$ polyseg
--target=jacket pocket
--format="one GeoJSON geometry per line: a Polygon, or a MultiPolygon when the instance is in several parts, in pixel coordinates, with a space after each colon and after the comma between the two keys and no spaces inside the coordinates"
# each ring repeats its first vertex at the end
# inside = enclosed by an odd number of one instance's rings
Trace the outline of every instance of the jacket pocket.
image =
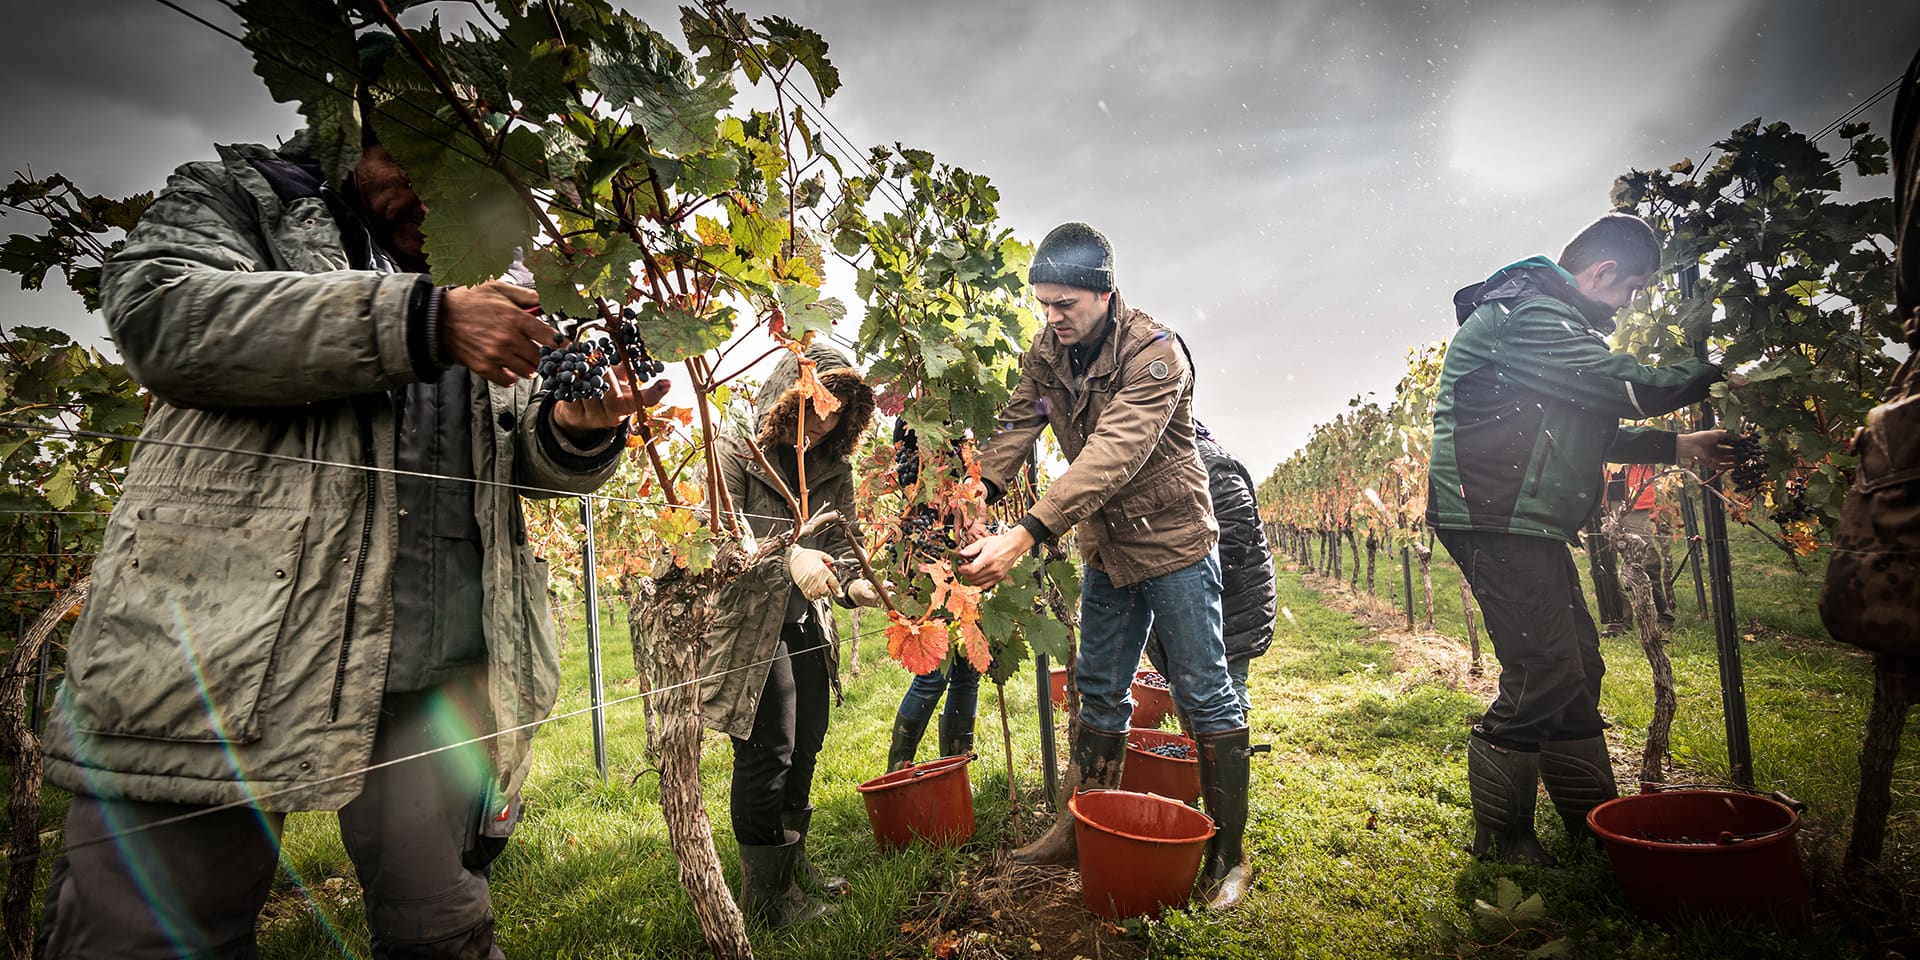
{"type": "Polygon", "coordinates": [[[248,743],[261,737],[260,710],[289,603],[299,581],[305,519],[281,514],[254,514],[228,522],[212,517],[194,517],[190,508],[148,508],[182,514],[182,520],[134,516],[102,551],[119,560],[98,585],[98,609],[72,650],[70,692],[80,728],[94,733],[174,741],[248,743]]]}
{"type": "Polygon", "coordinates": [[[1135,541],[1148,538],[1159,540],[1185,535],[1200,518],[1199,502],[1195,492],[1180,482],[1177,474],[1165,473],[1138,488],[1125,490],[1103,511],[1114,541],[1135,541]]]}
{"type": "Polygon", "coordinates": [[[498,718],[501,726],[515,725],[546,717],[556,702],[560,673],[560,644],[549,598],[550,568],[548,561],[533,556],[522,546],[522,557],[518,568],[521,624],[496,624],[489,657],[494,669],[509,671],[509,675],[526,676],[531,685],[520,692],[520,715],[498,718]],[[519,663],[508,662],[499,651],[515,649],[516,637],[525,637],[529,646],[519,663]]]}

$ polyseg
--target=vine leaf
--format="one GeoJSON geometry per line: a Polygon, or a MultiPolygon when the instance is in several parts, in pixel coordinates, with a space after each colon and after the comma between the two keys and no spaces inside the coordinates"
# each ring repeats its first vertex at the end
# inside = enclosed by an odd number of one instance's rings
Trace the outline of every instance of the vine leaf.
{"type": "Polygon", "coordinates": [[[325,0],[242,0],[234,7],[248,26],[242,43],[254,54],[254,69],[275,101],[296,103],[307,125],[307,147],[331,183],[342,184],[361,152],[360,112],[355,97],[359,56],[354,34],[339,4],[325,0]]]}
{"type": "Polygon", "coordinates": [[[886,631],[889,655],[902,664],[905,669],[917,675],[938,669],[944,661],[951,646],[945,625],[936,619],[917,623],[895,612],[886,631]]]}
{"type": "MultiPolygon", "coordinates": [[[[449,106],[430,90],[409,90],[387,102],[397,116],[434,118],[381,127],[382,143],[408,173],[427,210],[422,226],[427,257],[437,283],[469,286],[495,279],[505,272],[521,250],[531,248],[536,225],[533,212],[513,185],[487,158],[488,145],[479,144],[466,134],[449,106]]],[[[532,139],[533,150],[539,151],[538,136],[525,129],[514,131],[532,139]]]]}
{"type": "Polygon", "coordinates": [[[663,307],[650,301],[642,305],[635,324],[651,355],[664,362],[674,362],[703,353],[724,344],[733,332],[735,312],[731,307],[715,305],[705,317],[676,307],[663,307]]]}
{"type": "Polygon", "coordinates": [[[799,62],[813,80],[822,100],[829,98],[841,87],[841,81],[837,69],[826,57],[828,44],[821,34],[783,17],[767,16],[757,21],[766,39],[766,58],[769,66],[779,70],[791,62],[799,62]]]}
{"type": "Polygon", "coordinates": [[[624,106],[643,127],[654,150],[675,155],[696,153],[712,146],[719,135],[720,113],[730,106],[735,92],[724,76],[702,83],[694,81],[688,60],[661,36],[624,14],[602,43],[591,48],[589,75],[595,87],[616,105],[624,106]]]}

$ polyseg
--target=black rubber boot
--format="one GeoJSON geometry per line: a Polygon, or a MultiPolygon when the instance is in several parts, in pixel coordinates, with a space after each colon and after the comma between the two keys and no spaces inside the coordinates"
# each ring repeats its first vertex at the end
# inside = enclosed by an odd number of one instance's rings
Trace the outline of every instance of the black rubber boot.
{"type": "Polygon", "coordinates": [[[835,908],[808,897],[794,881],[795,860],[801,848],[798,836],[788,830],[786,843],[778,845],[740,845],[739,850],[741,873],[740,907],[752,921],[776,928],[812,920],[831,912],[835,908]]]}
{"type": "Polygon", "coordinates": [[[1077,865],[1077,843],[1073,816],[1066,802],[1068,798],[1085,789],[1114,788],[1119,784],[1125,758],[1126,734],[1096,730],[1075,724],[1070,750],[1071,761],[1065,778],[1057,819],[1047,832],[1033,842],[1013,851],[1009,857],[1014,863],[1030,865],[1077,865]]]}
{"type": "Polygon", "coordinates": [[[1599,842],[1587,827],[1586,814],[1599,804],[1617,797],[1618,792],[1605,737],[1601,735],[1577,740],[1546,741],[1541,748],[1541,777],[1556,809],[1565,823],[1568,836],[1575,841],[1599,842]]]}
{"type": "Polygon", "coordinates": [[[1251,869],[1244,850],[1244,837],[1247,820],[1250,777],[1250,732],[1246,726],[1232,730],[1196,736],[1203,802],[1207,813],[1214,820],[1216,832],[1210,841],[1201,872],[1201,882],[1208,898],[1206,910],[1226,910],[1238,905],[1250,885],[1251,869]]]}
{"type": "Polygon", "coordinates": [[[1469,737],[1468,772],[1476,832],[1469,851],[1477,857],[1519,865],[1554,866],[1557,861],[1540,846],[1533,826],[1542,755],[1499,747],[1479,737],[1469,737]]]}
{"type": "Polygon", "coordinates": [[[947,715],[943,713],[940,719],[939,730],[939,747],[941,756],[946,757],[967,755],[972,753],[975,739],[975,719],[971,717],[960,718],[947,715]]]}
{"type": "Polygon", "coordinates": [[[806,849],[806,844],[813,808],[796,809],[783,810],[781,817],[783,826],[787,830],[798,834],[798,852],[795,857],[794,877],[803,889],[830,897],[844,896],[850,889],[849,883],[842,877],[825,875],[812,864],[806,849]]]}
{"type": "Polygon", "coordinates": [[[929,722],[928,718],[913,719],[897,713],[892,732],[892,742],[889,750],[887,771],[892,772],[903,769],[911,764],[920,742],[924,735],[929,722]]]}

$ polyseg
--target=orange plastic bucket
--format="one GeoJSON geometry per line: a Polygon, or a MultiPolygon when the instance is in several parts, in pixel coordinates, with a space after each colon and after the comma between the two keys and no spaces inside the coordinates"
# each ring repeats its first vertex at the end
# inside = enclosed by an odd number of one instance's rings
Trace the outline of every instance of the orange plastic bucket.
{"type": "Polygon", "coordinates": [[[1812,917],[1808,889],[1795,840],[1800,818],[1790,807],[1769,798],[1720,790],[1678,790],[1623,797],[1602,803],[1587,814],[1588,827],[1603,839],[1618,882],[1637,913],[1651,921],[1671,925],[1693,918],[1769,921],[1804,928],[1812,917]]]}
{"type": "Polygon", "coordinates": [[[1116,920],[1182,907],[1188,902],[1215,826],[1204,813],[1165,797],[1120,790],[1081,792],[1068,801],[1074,817],[1084,904],[1091,912],[1116,920]]]}
{"type": "Polygon", "coordinates": [[[1198,802],[1201,788],[1197,746],[1193,740],[1174,732],[1137,728],[1130,731],[1127,742],[1127,752],[1119,787],[1123,790],[1145,793],[1154,793],[1190,804],[1198,802]],[[1152,752],[1154,748],[1176,745],[1187,747],[1188,759],[1163,756],[1152,752]]]}
{"type": "Polygon", "coordinates": [[[1130,726],[1140,728],[1157,728],[1163,720],[1174,712],[1174,704],[1169,687],[1146,684],[1142,678],[1153,671],[1138,671],[1131,687],[1131,694],[1135,704],[1130,726]]]}
{"type": "Polygon", "coordinates": [[[918,837],[938,846],[957,846],[973,836],[975,827],[972,793],[968,770],[972,755],[939,758],[895,771],[858,785],[857,790],[862,795],[878,845],[887,850],[902,849],[918,837]]]}
{"type": "Polygon", "coordinates": [[[1069,680],[1069,673],[1067,667],[1053,667],[1050,671],[1050,679],[1051,699],[1056,708],[1064,709],[1067,704],[1067,688],[1069,680]]]}

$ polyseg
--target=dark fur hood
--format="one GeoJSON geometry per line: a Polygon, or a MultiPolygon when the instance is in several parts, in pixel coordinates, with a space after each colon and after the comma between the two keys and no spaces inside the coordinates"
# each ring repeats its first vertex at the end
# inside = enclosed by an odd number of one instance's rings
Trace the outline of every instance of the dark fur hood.
{"type": "MultiPolygon", "coordinates": [[[[838,462],[850,458],[871,422],[875,407],[874,393],[847,356],[830,345],[816,344],[808,349],[807,356],[813,361],[820,382],[842,402],[840,423],[809,453],[838,462]]],[[[755,398],[757,426],[756,440],[763,448],[778,445],[792,445],[796,432],[800,400],[798,385],[800,366],[798,356],[787,352],[777,364],[755,398]]]]}

